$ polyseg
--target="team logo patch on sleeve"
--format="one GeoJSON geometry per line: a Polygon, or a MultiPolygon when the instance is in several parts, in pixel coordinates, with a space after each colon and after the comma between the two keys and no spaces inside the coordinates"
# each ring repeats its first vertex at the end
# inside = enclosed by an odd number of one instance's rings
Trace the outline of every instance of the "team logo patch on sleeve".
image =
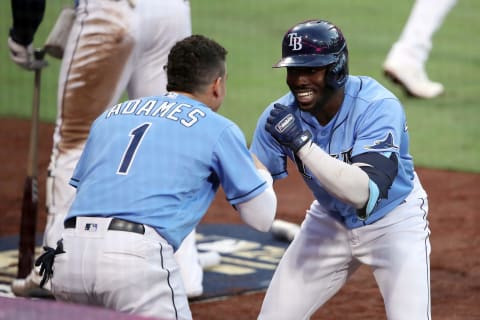
{"type": "Polygon", "coordinates": [[[370,150],[381,151],[394,150],[398,150],[399,148],[398,146],[394,144],[393,137],[393,135],[390,131],[383,140],[375,140],[374,144],[365,146],[364,149],[370,150]]]}

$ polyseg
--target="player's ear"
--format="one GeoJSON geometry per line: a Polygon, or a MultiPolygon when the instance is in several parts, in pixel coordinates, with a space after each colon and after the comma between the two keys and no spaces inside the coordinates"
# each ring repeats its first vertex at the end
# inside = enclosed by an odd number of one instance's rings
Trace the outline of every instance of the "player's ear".
{"type": "Polygon", "coordinates": [[[224,76],[220,76],[215,79],[214,86],[214,96],[220,106],[222,104],[224,99],[226,95],[226,81],[225,74],[224,76]]]}
{"type": "Polygon", "coordinates": [[[222,85],[223,87],[223,82],[222,77],[217,77],[214,81],[212,87],[212,92],[215,98],[219,98],[223,94],[223,90],[222,85]]]}

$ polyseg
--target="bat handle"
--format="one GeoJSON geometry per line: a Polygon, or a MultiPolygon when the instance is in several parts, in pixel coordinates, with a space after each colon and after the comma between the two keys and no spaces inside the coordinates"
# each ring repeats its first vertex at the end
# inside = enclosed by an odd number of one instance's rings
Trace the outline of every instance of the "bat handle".
{"type": "Polygon", "coordinates": [[[44,59],[45,55],[45,49],[43,48],[38,48],[34,50],[33,55],[34,59],[31,65],[31,70],[34,70],[35,72],[47,66],[48,64],[48,62],[44,59]]]}
{"type": "Polygon", "coordinates": [[[33,104],[32,108],[31,123],[30,142],[28,160],[27,174],[30,176],[37,176],[37,165],[38,157],[37,153],[38,145],[39,118],[40,91],[41,69],[35,69],[34,82],[33,104]]]}
{"type": "Polygon", "coordinates": [[[35,60],[43,60],[45,55],[45,50],[42,48],[38,48],[34,50],[34,56],[35,60]]]}

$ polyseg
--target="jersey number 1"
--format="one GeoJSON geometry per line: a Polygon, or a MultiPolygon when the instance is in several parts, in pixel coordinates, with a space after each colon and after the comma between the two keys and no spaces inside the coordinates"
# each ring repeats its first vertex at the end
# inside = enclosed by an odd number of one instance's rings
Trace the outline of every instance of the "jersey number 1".
{"type": "Polygon", "coordinates": [[[153,123],[145,123],[133,129],[129,134],[131,137],[130,141],[123,155],[118,168],[117,174],[123,175],[127,175],[139,147],[142,141],[145,134],[149,128],[153,123]]]}

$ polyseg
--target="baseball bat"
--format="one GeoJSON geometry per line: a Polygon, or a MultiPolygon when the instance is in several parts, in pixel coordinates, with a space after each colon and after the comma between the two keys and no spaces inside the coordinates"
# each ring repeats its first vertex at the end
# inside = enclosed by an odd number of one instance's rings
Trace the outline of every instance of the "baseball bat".
{"type": "Polygon", "coordinates": [[[287,242],[291,242],[298,233],[300,230],[300,226],[294,223],[289,222],[284,220],[276,219],[273,222],[270,230],[274,238],[281,241],[287,242]]]}
{"type": "MultiPolygon", "coordinates": [[[[17,278],[24,278],[29,274],[33,267],[35,251],[35,244],[38,204],[38,137],[39,115],[40,91],[41,69],[47,64],[40,64],[34,70],[34,85],[32,109],[30,138],[29,141],[29,149],[27,167],[27,175],[24,183],[21,216],[18,263],[17,278]]],[[[35,60],[43,61],[44,53],[43,49],[37,49],[35,52],[35,60]]]]}

